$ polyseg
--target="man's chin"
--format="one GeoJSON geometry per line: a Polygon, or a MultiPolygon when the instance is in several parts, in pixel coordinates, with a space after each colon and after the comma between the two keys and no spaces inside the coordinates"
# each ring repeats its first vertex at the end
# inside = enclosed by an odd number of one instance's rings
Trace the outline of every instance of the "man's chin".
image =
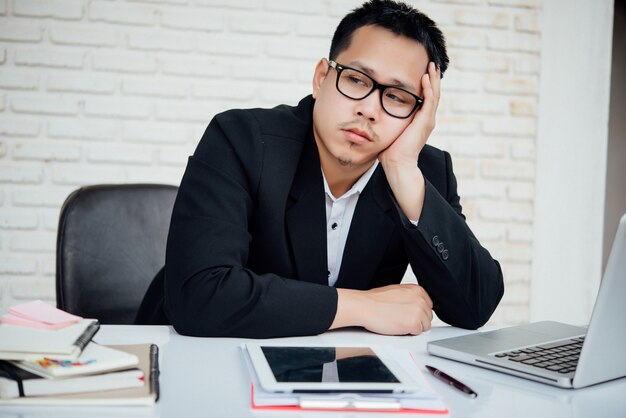
{"type": "Polygon", "coordinates": [[[370,153],[358,152],[363,150],[352,147],[349,149],[342,149],[335,152],[331,154],[337,162],[340,167],[348,169],[355,168],[361,168],[367,166],[369,167],[374,161],[376,159],[376,155],[370,155],[370,153]]]}
{"type": "Polygon", "coordinates": [[[370,158],[366,158],[365,156],[344,155],[340,156],[336,156],[336,160],[342,168],[357,168],[368,167],[372,165],[377,157],[370,158]]]}
{"type": "Polygon", "coordinates": [[[348,159],[338,158],[338,160],[339,164],[343,167],[351,167],[353,164],[351,158],[350,160],[348,159]]]}

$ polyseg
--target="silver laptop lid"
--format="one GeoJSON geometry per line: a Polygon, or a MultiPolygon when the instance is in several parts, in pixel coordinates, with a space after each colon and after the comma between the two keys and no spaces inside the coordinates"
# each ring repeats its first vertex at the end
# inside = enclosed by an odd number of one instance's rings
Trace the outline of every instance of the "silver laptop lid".
{"type": "Polygon", "coordinates": [[[626,346],[626,214],[621,218],[598,294],[573,382],[573,388],[582,387],[620,377],[626,376],[626,357],[624,353],[626,346]]]}

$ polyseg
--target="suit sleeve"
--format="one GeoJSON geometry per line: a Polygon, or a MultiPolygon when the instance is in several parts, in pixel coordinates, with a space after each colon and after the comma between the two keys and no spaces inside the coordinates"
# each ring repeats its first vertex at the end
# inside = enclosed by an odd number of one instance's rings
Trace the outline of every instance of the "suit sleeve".
{"type": "Polygon", "coordinates": [[[318,334],[327,330],[333,321],[337,306],[337,294],[334,288],[300,281],[271,274],[258,274],[246,268],[252,237],[247,227],[255,204],[255,189],[258,183],[262,165],[263,144],[254,117],[239,111],[216,117],[208,127],[194,154],[189,160],[174,207],[167,245],[165,272],[165,312],[175,329],[181,334],[196,336],[221,336],[259,338],[318,334]]]}
{"type": "Polygon", "coordinates": [[[450,155],[442,151],[444,166],[439,176],[445,176],[444,181],[439,183],[437,189],[427,178],[424,204],[417,227],[411,224],[404,214],[400,212],[402,234],[410,264],[420,284],[429,294],[433,302],[433,309],[442,320],[451,325],[469,329],[475,329],[485,324],[493,313],[502,297],[504,290],[502,272],[499,264],[479,242],[466,223],[462,212],[450,155]]]}

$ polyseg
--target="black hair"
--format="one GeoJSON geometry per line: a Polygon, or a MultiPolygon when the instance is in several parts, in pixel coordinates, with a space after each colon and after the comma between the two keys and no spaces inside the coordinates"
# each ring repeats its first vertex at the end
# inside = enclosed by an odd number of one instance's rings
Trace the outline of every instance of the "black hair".
{"type": "Polygon", "coordinates": [[[397,35],[401,35],[414,40],[423,45],[427,52],[430,61],[434,62],[441,71],[442,76],[448,66],[449,60],[446,49],[444,36],[433,20],[416,9],[402,2],[389,0],[369,0],[359,7],[355,9],[343,18],[336,29],[330,46],[329,58],[334,61],[337,55],[349,47],[354,32],[361,27],[370,25],[382,27],[397,35]]]}

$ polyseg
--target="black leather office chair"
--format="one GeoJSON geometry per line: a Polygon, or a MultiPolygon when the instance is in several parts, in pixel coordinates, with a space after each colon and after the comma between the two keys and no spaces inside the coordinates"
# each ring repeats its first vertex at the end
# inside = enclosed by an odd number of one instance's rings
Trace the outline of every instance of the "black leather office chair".
{"type": "Polygon", "coordinates": [[[155,275],[164,264],[166,240],[173,206],[177,190],[175,186],[148,184],[126,184],[122,185],[99,185],[83,187],[75,191],[66,199],[61,210],[57,240],[56,283],[57,307],[80,316],[99,319],[102,324],[132,324],[145,292],[155,275]]]}

